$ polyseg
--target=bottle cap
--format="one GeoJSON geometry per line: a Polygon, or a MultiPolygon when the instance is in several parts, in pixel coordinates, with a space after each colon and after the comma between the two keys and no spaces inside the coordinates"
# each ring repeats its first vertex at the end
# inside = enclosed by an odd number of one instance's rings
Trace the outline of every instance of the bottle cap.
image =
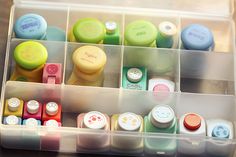
{"type": "Polygon", "coordinates": [[[117,28],[117,23],[113,21],[107,21],[105,24],[106,31],[108,34],[112,34],[115,33],[115,32],[117,28]]]}
{"type": "Polygon", "coordinates": [[[14,116],[15,115],[11,115],[5,118],[7,119],[5,121],[7,125],[15,125],[19,124],[19,120],[18,117],[14,116]]]}
{"type": "Polygon", "coordinates": [[[143,75],[141,70],[137,68],[130,68],[127,72],[127,79],[131,82],[135,82],[135,83],[140,81],[142,79],[142,75],[143,75]]]}
{"type": "Polygon", "coordinates": [[[35,100],[31,100],[27,102],[27,112],[31,114],[36,114],[39,110],[39,106],[40,108],[39,104],[40,106],[39,102],[38,102],[35,100]]]}
{"type": "Polygon", "coordinates": [[[52,127],[59,127],[60,126],[58,122],[55,120],[49,120],[45,122],[45,126],[52,127]]]}
{"type": "Polygon", "coordinates": [[[118,123],[119,127],[124,130],[127,131],[134,131],[140,128],[141,124],[141,121],[138,115],[135,114],[130,112],[126,112],[128,113],[124,113],[120,115],[119,114],[118,123]]]}
{"type": "Polygon", "coordinates": [[[191,50],[208,50],[214,43],[213,35],[211,31],[206,27],[202,25],[197,24],[193,24],[191,25],[190,25],[185,28],[184,29],[181,34],[181,37],[184,48],[191,50]]]}
{"type": "Polygon", "coordinates": [[[46,105],[46,113],[51,116],[53,116],[57,114],[58,112],[58,104],[54,102],[48,102],[46,105]]]}
{"type": "Polygon", "coordinates": [[[151,121],[153,125],[159,128],[166,128],[170,126],[174,120],[175,116],[175,114],[172,108],[166,105],[159,105],[155,107],[154,107],[151,112],[151,121]]]}
{"type": "Polygon", "coordinates": [[[175,25],[173,23],[166,21],[162,22],[161,22],[158,27],[160,32],[163,36],[167,36],[168,37],[173,36],[177,33],[177,29],[175,25]]]}
{"type": "Polygon", "coordinates": [[[31,41],[25,41],[27,42],[23,42],[16,46],[15,50],[14,51],[14,58],[17,63],[22,67],[26,69],[31,70],[37,68],[42,65],[46,63],[48,55],[47,49],[40,43],[39,42],[31,41]]]}
{"type": "Polygon", "coordinates": [[[51,26],[50,25],[47,29],[46,38],[46,40],[51,41],[65,41],[66,39],[65,31],[60,28],[51,26]]]}
{"type": "Polygon", "coordinates": [[[99,20],[91,18],[84,18],[77,21],[73,28],[73,32],[76,39],[78,41],[86,43],[98,43],[104,39],[105,33],[105,29],[104,24],[99,21],[99,20]]]}
{"type": "Polygon", "coordinates": [[[40,125],[39,124],[38,121],[34,118],[29,118],[25,120],[24,125],[31,127],[35,127],[40,125]]]}
{"type": "Polygon", "coordinates": [[[94,46],[83,46],[79,48],[73,53],[73,62],[80,71],[85,73],[88,74],[94,73],[98,71],[102,68],[103,68],[106,63],[107,58],[105,53],[101,48],[94,46]]]}
{"type": "Polygon", "coordinates": [[[46,31],[47,27],[47,23],[43,17],[39,15],[35,14],[25,14],[16,20],[16,22],[14,26],[14,30],[16,35],[16,37],[20,38],[29,39],[38,39],[38,40],[42,38],[46,31]]]}
{"type": "Polygon", "coordinates": [[[229,138],[229,132],[230,132],[228,128],[222,125],[219,125],[215,126],[212,132],[212,137],[225,138],[229,138]]]}
{"type": "Polygon", "coordinates": [[[187,129],[192,130],[193,130],[193,131],[198,129],[199,127],[200,129],[201,123],[201,117],[199,115],[192,113],[185,115],[184,121],[184,125],[187,129]]]}
{"type": "Polygon", "coordinates": [[[138,46],[149,46],[156,40],[157,34],[157,30],[155,26],[151,22],[142,20],[138,20],[133,22],[132,22],[128,24],[125,30],[125,39],[128,43],[129,45],[138,46]]]}
{"type": "Polygon", "coordinates": [[[7,103],[8,101],[8,109],[13,112],[17,111],[19,109],[20,105],[20,100],[17,98],[12,98],[8,99],[7,103]]]}
{"type": "Polygon", "coordinates": [[[92,111],[90,112],[89,112],[85,114],[83,122],[86,128],[95,129],[102,129],[106,126],[107,122],[107,120],[104,114],[101,113],[97,111],[92,111]]]}

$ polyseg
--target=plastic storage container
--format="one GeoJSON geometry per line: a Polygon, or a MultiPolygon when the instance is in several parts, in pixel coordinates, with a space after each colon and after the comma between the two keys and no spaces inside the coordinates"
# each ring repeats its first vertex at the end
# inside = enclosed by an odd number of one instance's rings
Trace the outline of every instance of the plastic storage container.
{"type": "MultiPolygon", "coordinates": [[[[111,138],[128,138],[132,140],[143,139],[162,140],[176,140],[176,143],[187,142],[193,147],[205,142],[219,142],[223,145],[228,145],[228,156],[234,156],[236,139],[221,140],[207,137],[199,137],[175,134],[175,135],[152,133],[137,133],[119,131],[109,132],[76,128],[76,118],[78,114],[96,110],[109,115],[131,112],[144,116],[148,114],[153,107],[164,102],[172,107],[178,120],[184,113],[193,112],[199,114],[207,120],[216,118],[231,121],[235,128],[236,116],[235,91],[234,52],[235,30],[232,18],[234,0],[223,0],[215,2],[215,0],[201,0],[197,2],[186,0],[168,0],[164,2],[160,0],[153,1],[149,0],[145,1],[127,0],[123,1],[107,0],[96,1],[76,0],[56,2],[52,1],[15,0],[15,4],[12,7],[9,28],[1,101],[1,122],[5,99],[13,97],[18,97],[26,101],[34,99],[44,103],[50,101],[55,101],[62,104],[62,127],[53,127],[39,126],[33,128],[21,125],[13,126],[1,124],[1,146],[8,148],[54,151],[70,153],[83,153],[122,154],[123,151],[115,152],[110,149],[102,152],[94,150],[82,151],[77,149],[77,137],[83,137],[91,136],[95,138],[105,134],[111,138]],[[26,40],[15,38],[13,26],[17,18],[27,13],[36,13],[44,17],[49,25],[58,26],[68,34],[72,26],[79,18],[90,17],[96,18],[103,22],[113,20],[119,24],[122,37],[122,45],[108,45],[39,40],[48,50],[48,58],[47,63],[61,63],[63,70],[62,84],[57,85],[14,81],[8,81],[15,65],[13,58],[13,51],[16,46],[26,40]],[[84,45],[95,45],[104,50],[107,56],[107,63],[104,69],[104,80],[103,87],[94,87],[67,85],[66,83],[73,69],[72,54],[74,50],[84,45]],[[151,21],[157,28],[159,23],[166,20],[176,24],[178,33],[174,38],[174,44],[171,49],[147,47],[124,46],[124,29],[129,22],[140,19],[151,21]],[[167,95],[162,93],[158,94],[150,91],[143,91],[123,89],[121,85],[122,71],[123,67],[146,67],[148,72],[148,78],[159,77],[169,77],[175,84],[175,91],[167,95]],[[191,23],[200,23],[210,28],[214,35],[215,46],[213,52],[201,51],[183,50],[181,42],[180,33],[183,28],[191,23]],[[39,146],[46,141],[54,147],[39,146]]],[[[133,155],[141,156],[156,155],[166,155],[168,152],[151,152],[139,151],[133,155]]],[[[177,147],[174,155],[179,155],[177,147]]],[[[202,155],[208,155],[205,150],[202,155]]]]}

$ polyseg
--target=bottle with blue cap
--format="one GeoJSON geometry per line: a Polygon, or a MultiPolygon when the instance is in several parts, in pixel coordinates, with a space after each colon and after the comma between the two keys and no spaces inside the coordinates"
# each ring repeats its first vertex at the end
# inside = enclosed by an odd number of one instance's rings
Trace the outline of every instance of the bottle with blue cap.
{"type": "Polygon", "coordinates": [[[234,133],[233,126],[232,122],[222,119],[211,119],[206,121],[207,123],[207,135],[208,137],[212,137],[213,139],[208,141],[206,148],[207,155],[212,156],[229,156],[232,151],[231,149],[233,149],[233,144],[229,142],[226,141],[234,138],[234,133]]]}
{"type": "Polygon", "coordinates": [[[203,25],[199,24],[192,24],[186,27],[182,30],[181,35],[182,45],[184,49],[191,50],[209,51],[213,50],[214,46],[214,39],[213,34],[209,28],[203,25]]]}

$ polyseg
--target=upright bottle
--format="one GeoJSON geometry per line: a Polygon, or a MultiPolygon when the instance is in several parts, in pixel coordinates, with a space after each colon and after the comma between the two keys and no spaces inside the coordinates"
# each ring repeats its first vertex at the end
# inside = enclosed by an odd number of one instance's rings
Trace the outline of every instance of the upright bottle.
{"type": "MultiPolygon", "coordinates": [[[[177,130],[177,122],[174,111],[173,110],[170,106],[164,105],[157,105],[157,106],[153,108],[151,112],[144,118],[144,132],[161,133],[172,134],[172,135],[176,134],[177,130]]],[[[144,142],[145,148],[145,152],[149,154],[158,154],[174,156],[176,151],[176,140],[172,137],[166,138],[156,137],[158,138],[147,137],[144,142]]]]}

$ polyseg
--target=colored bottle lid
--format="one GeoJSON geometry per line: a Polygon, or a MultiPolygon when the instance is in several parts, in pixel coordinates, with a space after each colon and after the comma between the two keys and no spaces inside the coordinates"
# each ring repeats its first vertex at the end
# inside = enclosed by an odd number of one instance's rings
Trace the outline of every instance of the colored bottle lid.
{"type": "Polygon", "coordinates": [[[134,131],[140,128],[141,124],[141,121],[138,115],[135,114],[130,112],[125,112],[127,113],[120,114],[118,118],[118,124],[121,129],[127,131],[134,131]]]}
{"type": "Polygon", "coordinates": [[[198,24],[192,24],[183,29],[182,33],[181,34],[181,38],[184,48],[191,50],[207,50],[214,45],[214,41],[212,32],[206,27],[202,25],[198,24]]]}
{"type": "Polygon", "coordinates": [[[84,18],[77,21],[73,28],[73,32],[76,39],[78,41],[86,43],[98,43],[104,39],[105,33],[105,28],[103,24],[99,20],[92,18],[84,18]]]}
{"type": "Polygon", "coordinates": [[[222,125],[219,125],[215,126],[212,132],[212,137],[225,138],[229,138],[230,131],[229,131],[228,127],[222,125]]]}
{"type": "Polygon", "coordinates": [[[174,92],[174,84],[173,82],[169,80],[163,79],[159,78],[161,79],[156,79],[156,82],[154,86],[153,87],[153,91],[156,92],[174,92]]]}
{"type": "Polygon", "coordinates": [[[15,125],[19,124],[19,118],[14,115],[9,115],[11,116],[7,116],[5,120],[6,124],[9,125],[15,125]]]}
{"type": "Polygon", "coordinates": [[[14,26],[14,30],[16,35],[16,37],[20,38],[29,39],[41,39],[44,35],[46,31],[47,27],[47,23],[43,17],[39,15],[35,14],[25,14],[16,20],[16,22],[14,26]]]}
{"type": "Polygon", "coordinates": [[[102,129],[106,126],[107,122],[107,120],[105,116],[105,115],[100,112],[96,111],[93,111],[86,113],[84,117],[83,122],[86,128],[95,129],[102,129]]]}
{"type": "Polygon", "coordinates": [[[199,129],[201,125],[201,117],[199,115],[192,113],[185,115],[184,120],[184,125],[187,129],[195,131],[193,130],[195,130],[199,129]]]}
{"type": "Polygon", "coordinates": [[[41,43],[33,41],[27,41],[22,43],[18,45],[17,46],[14,51],[14,58],[17,63],[22,67],[26,69],[31,70],[36,68],[46,63],[48,55],[47,50],[41,43]]]}
{"type": "Polygon", "coordinates": [[[66,39],[65,31],[62,29],[57,27],[51,26],[50,25],[47,29],[46,36],[46,40],[53,41],[65,41],[66,39]]]}
{"type": "Polygon", "coordinates": [[[59,127],[60,126],[60,122],[59,124],[56,120],[52,119],[53,120],[49,120],[44,123],[45,126],[52,127],[59,127]]]}
{"type": "Polygon", "coordinates": [[[143,75],[141,70],[137,68],[130,68],[129,70],[128,68],[127,75],[127,79],[131,82],[137,83],[138,82],[141,80],[143,75]]]}
{"type": "Polygon", "coordinates": [[[170,126],[174,120],[175,116],[175,114],[172,108],[166,105],[158,105],[152,109],[151,114],[151,122],[155,127],[162,128],[166,128],[170,126]]]}
{"type": "Polygon", "coordinates": [[[107,21],[105,24],[106,31],[108,34],[112,34],[115,33],[115,32],[117,28],[117,23],[113,21],[107,21]]]}
{"type": "Polygon", "coordinates": [[[17,98],[11,98],[9,99],[8,100],[8,109],[13,112],[17,111],[19,109],[20,105],[20,100],[17,98]]]}
{"type": "Polygon", "coordinates": [[[159,29],[159,31],[161,34],[162,35],[165,37],[169,37],[175,35],[177,33],[177,29],[175,25],[173,23],[166,21],[162,22],[161,22],[158,27],[159,29]]]}
{"type": "Polygon", "coordinates": [[[24,125],[25,125],[29,127],[35,127],[40,125],[38,121],[39,120],[37,120],[34,118],[29,118],[24,121],[24,125]]]}
{"type": "Polygon", "coordinates": [[[57,114],[58,112],[58,108],[59,108],[57,103],[53,102],[48,102],[46,105],[46,113],[51,116],[53,116],[57,114]]]}
{"type": "Polygon", "coordinates": [[[128,43],[128,45],[139,46],[149,46],[156,40],[157,34],[157,30],[155,26],[151,22],[143,20],[138,20],[133,22],[132,22],[128,24],[125,30],[125,39],[128,43]]]}
{"type": "Polygon", "coordinates": [[[73,61],[73,62],[80,71],[88,74],[97,72],[98,71],[102,68],[103,68],[106,63],[106,59],[107,60],[105,52],[102,49],[95,46],[83,46],[79,48],[74,52],[72,57],[73,61]]]}
{"type": "Polygon", "coordinates": [[[34,100],[31,100],[27,102],[27,112],[31,114],[36,114],[39,110],[40,105],[38,101],[34,100]]]}

